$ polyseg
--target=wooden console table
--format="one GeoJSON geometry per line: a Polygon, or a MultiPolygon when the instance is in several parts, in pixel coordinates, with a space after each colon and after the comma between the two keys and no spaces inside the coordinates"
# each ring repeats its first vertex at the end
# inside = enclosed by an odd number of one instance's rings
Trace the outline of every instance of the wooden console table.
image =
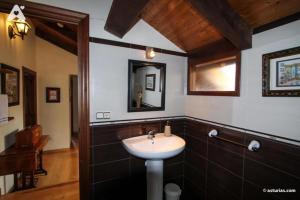
{"type": "Polygon", "coordinates": [[[35,187],[34,180],[34,174],[43,174],[47,175],[47,171],[43,167],[43,149],[48,142],[50,136],[46,135],[42,135],[40,139],[33,147],[17,148],[13,146],[7,149],[0,153],[0,176],[14,174],[14,190],[20,190],[35,187]],[[20,186],[18,179],[20,173],[22,180],[22,186],[20,186]],[[27,186],[26,179],[29,175],[31,182],[27,186]]]}

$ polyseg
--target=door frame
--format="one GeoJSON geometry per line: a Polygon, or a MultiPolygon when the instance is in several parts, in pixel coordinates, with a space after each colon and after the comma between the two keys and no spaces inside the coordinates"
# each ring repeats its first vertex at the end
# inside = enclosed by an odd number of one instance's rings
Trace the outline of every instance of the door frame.
{"type": "Polygon", "coordinates": [[[24,76],[25,78],[25,73],[28,74],[30,74],[34,76],[35,77],[34,88],[34,108],[36,123],[37,121],[37,73],[34,71],[30,69],[23,66],[22,69],[22,79],[23,95],[22,96],[23,100],[22,98],[23,108],[23,125],[25,129],[26,120],[25,119],[26,116],[25,111],[25,106],[24,102],[25,96],[25,81],[24,76]]]}
{"type": "Polygon", "coordinates": [[[80,200],[88,200],[91,198],[90,191],[90,181],[91,177],[89,164],[90,162],[90,150],[89,148],[90,144],[89,113],[89,15],[84,13],[64,9],[42,4],[20,0],[0,0],[0,12],[9,13],[15,4],[23,5],[25,6],[24,13],[26,17],[30,17],[47,20],[58,22],[73,24],[78,26],[78,34],[77,38],[78,48],[78,87],[78,104],[79,111],[78,115],[79,121],[79,172],[80,194],[80,200]]]}

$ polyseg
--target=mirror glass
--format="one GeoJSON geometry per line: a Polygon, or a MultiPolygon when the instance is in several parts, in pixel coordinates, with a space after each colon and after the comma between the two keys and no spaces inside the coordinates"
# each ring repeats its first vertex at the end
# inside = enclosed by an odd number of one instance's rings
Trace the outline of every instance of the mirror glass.
{"type": "Polygon", "coordinates": [[[128,99],[128,112],[149,111],[157,111],[165,109],[165,84],[166,64],[162,63],[158,63],[150,62],[143,61],[129,60],[128,99]]]}

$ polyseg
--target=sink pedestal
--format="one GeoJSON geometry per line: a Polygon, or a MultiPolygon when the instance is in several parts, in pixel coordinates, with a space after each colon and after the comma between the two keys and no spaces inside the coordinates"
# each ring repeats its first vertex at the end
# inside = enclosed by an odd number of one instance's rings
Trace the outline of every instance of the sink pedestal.
{"type": "Polygon", "coordinates": [[[170,137],[166,137],[163,133],[158,133],[152,140],[148,139],[148,135],[145,135],[129,138],[122,140],[122,144],[127,151],[134,156],[147,160],[145,164],[147,169],[147,200],[163,200],[163,160],[173,157],[179,154],[184,150],[185,146],[185,141],[181,138],[175,135],[171,135],[170,137]]]}
{"type": "Polygon", "coordinates": [[[163,200],[163,160],[147,160],[145,164],[147,171],[147,200],[163,200]]]}

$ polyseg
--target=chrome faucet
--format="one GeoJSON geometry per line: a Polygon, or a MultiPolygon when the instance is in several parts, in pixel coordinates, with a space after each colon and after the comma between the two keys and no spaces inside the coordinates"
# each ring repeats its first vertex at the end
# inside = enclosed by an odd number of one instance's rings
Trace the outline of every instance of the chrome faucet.
{"type": "Polygon", "coordinates": [[[149,136],[146,138],[153,140],[154,137],[155,139],[155,132],[153,130],[149,130],[151,131],[148,131],[147,135],[149,136]]]}

